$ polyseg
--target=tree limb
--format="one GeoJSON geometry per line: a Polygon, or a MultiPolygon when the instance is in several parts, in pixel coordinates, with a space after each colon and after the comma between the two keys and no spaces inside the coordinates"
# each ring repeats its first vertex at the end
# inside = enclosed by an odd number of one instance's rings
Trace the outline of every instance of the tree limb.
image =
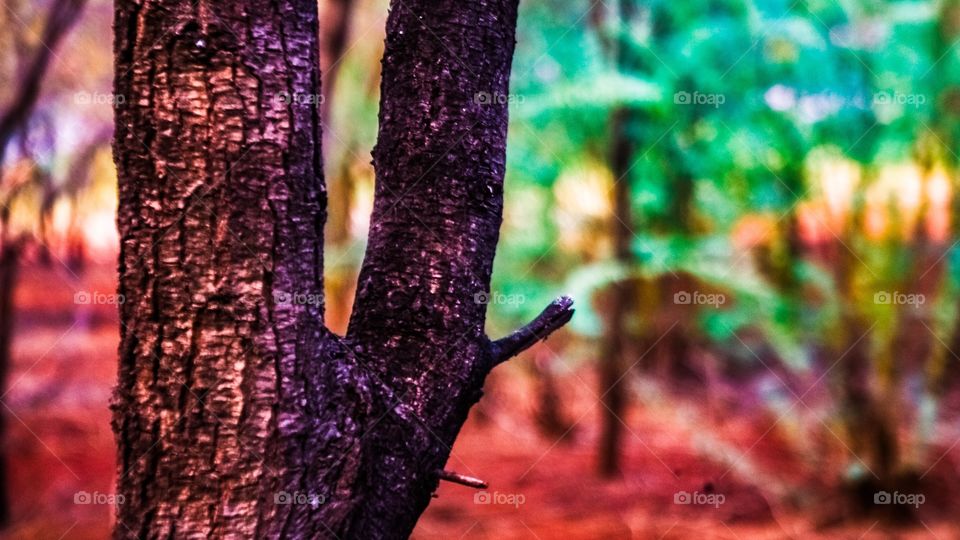
{"type": "Polygon", "coordinates": [[[493,351],[494,365],[501,363],[517,355],[532,346],[539,341],[544,340],[552,333],[567,323],[572,317],[574,313],[573,304],[573,299],[567,296],[562,296],[551,303],[531,322],[508,336],[493,342],[493,351]]]}
{"type": "Polygon", "coordinates": [[[488,483],[481,479],[446,470],[442,470],[438,472],[438,477],[442,480],[458,484],[477,489],[485,489],[488,487],[488,483]]]}
{"type": "MultiPolygon", "coordinates": [[[[376,186],[366,253],[358,278],[357,290],[347,336],[363,344],[366,354],[391,374],[391,385],[401,388],[423,377],[425,372],[444,371],[450,380],[468,379],[467,373],[453,374],[452,369],[469,370],[482,342],[486,305],[473,299],[479,291],[488,291],[502,216],[508,113],[509,80],[515,37],[517,0],[503,0],[481,3],[437,3],[424,0],[396,0],[391,3],[382,73],[378,139],[373,152],[376,186]]],[[[448,381],[437,381],[433,390],[447,388],[448,381]]]]}
{"type": "Polygon", "coordinates": [[[78,19],[86,0],[57,0],[51,7],[36,55],[26,68],[22,76],[22,82],[12,101],[0,117],[0,165],[3,164],[6,146],[17,131],[28,119],[40,94],[41,86],[52,60],[55,55],[54,51],[75,21],[78,19]]]}

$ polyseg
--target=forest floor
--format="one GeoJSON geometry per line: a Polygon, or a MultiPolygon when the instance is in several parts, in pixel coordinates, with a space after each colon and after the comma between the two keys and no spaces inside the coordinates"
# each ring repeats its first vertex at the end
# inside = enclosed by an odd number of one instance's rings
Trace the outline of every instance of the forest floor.
{"type": "MultiPolygon", "coordinates": [[[[530,420],[533,393],[521,361],[495,372],[482,413],[471,416],[453,450],[448,469],[485,479],[491,486],[483,492],[444,482],[413,535],[417,539],[598,539],[778,539],[782,538],[895,539],[929,538],[947,540],[960,538],[960,529],[945,516],[932,515],[914,526],[891,528],[873,518],[824,526],[812,513],[775,509],[754,485],[690,447],[687,430],[671,420],[672,407],[633,407],[624,418],[623,471],[616,479],[604,480],[597,476],[594,450],[601,410],[589,372],[580,367],[567,376],[566,386],[574,389],[564,411],[576,425],[565,439],[541,435],[530,420]],[[715,496],[706,502],[719,504],[675,504],[678,492],[715,496]]],[[[114,446],[107,405],[115,376],[118,332],[115,305],[75,305],[76,292],[114,293],[113,266],[90,268],[79,278],[63,270],[27,268],[17,293],[18,319],[10,386],[0,399],[10,427],[9,464],[14,523],[4,536],[19,539],[101,539],[109,536],[113,508],[108,504],[75,504],[78,492],[109,494],[115,481],[114,446]]],[[[762,425],[741,427],[745,449],[764,435],[762,425]]],[[[775,440],[755,447],[774,466],[779,458],[775,440]]]]}

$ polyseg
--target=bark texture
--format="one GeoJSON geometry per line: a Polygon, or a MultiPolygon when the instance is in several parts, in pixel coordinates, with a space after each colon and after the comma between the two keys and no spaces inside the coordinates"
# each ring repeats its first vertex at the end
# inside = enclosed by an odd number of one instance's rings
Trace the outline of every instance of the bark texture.
{"type": "Polygon", "coordinates": [[[116,92],[126,98],[117,108],[115,153],[120,185],[122,330],[114,422],[120,448],[117,538],[402,538],[408,536],[436,488],[451,446],[492,367],[560,327],[573,314],[569,299],[555,301],[535,322],[502,341],[492,342],[483,334],[485,304],[501,215],[507,117],[506,103],[475,98],[479,93],[506,95],[516,20],[517,0],[501,0],[480,4],[394,0],[388,22],[378,143],[374,155],[378,184],[369,242],[348,335],[340,338],[324,328],[322,259],[326,196],[321,169],[320,99],[320,95],[316,2],[307,0],[249,0],[227,3],[147,0],[116,3],[116,92]]]}

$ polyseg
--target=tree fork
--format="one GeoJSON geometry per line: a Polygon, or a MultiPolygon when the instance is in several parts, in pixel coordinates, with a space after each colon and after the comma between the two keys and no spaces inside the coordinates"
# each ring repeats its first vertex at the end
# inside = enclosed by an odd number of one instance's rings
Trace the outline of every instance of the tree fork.
{"type": "Polygon", "coordinates": [[[374,154],[376,189],[369,241],[348,334],[338,337],[323,326],[323,229],[327,196],[322,176],[320,100],[299,98],[320,95],[316,2],[307,0],[250,0],[228,3],[147,0],[115,3],[116,95],[115,154],[119,183],[121,330],[118,383],[113,404],[119,459],[116,538],[217,537],[316,538],[402,538],[408,536],[437,487],[451,447],[491,368],[570,320],[571,301],[561,298],[530,326],[496,343],[483,334],[486,306],[475,298],[487,292],[501,220],[508,100],[480,100],[479,94],[506,95],[517,15],[517,0],[472,3],[393,0],[383,62],[379,139],[374,154]]]}

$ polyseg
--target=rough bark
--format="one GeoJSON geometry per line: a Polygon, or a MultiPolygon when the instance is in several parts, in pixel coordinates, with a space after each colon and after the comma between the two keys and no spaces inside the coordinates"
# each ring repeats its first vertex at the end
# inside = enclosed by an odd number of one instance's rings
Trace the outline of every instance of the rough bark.
{"type": "Polygon", "coordinates": [[[383,71],[379,142],[374,153],[377,187],[369,243],[349,332],[343,339],[324,328],[322,260],[326,194],[321,172],[320,100],[290,99],[319,94],[317,4],[307,0],[249,0],[233,3],[148,0],[116,3],[116,92],[126,98],[117,109],[115,154],[120,186],[122,330],[114,422],[120,449],[117,538],[201,537],[284,538],[400,538],[408,536],[435,490],[453,441],[492,366],[543,338],[572,315],[569,299],[557,301],[534,323],[502,342],[490,342],[483,333],[485,305],[474,300],[487,290],[501,216],[507,107],[474,99],[481,92],[506,94],[516,19],[516,0],[491,1],[484,5],[394,0],[389,17],[383,71]]]}
{"type": "MultiPolygon", "coordinates": [[[[321,177],[319,111],[316,104],[298,104],[290,96],[312,96],[318,89],[315,1],[217,3],[150,0],[116,3],[116,94],[125,97],[116,109],[116,155],[120,195],[118,221],[121,237],[119,293],[123,295],[119,377],[114,420],[120,446],[118,491],[126,500],[118,509],[117,538],[279,536],[286,530],[307,532],[321,529],[322,513],[307,512],[310,506],[273,504],[277,494],[298,492],[336,470],[320,468],[343,454],[358,425],[338,422],[318,396],[318,388],[336,393],[337,364],[314,359],[335,354],[322,326],[322,302],[284,302],[295,295],[322,300],[322,230],[325,196],[321,177]]],[[[348,382],[359,376],[347,365],[339,373],[348,382]]]]}
{"type": "MultiPolygon", "coordinates": [[[[380,129],[373,155],[377,182],[367,250],[359,278],[357,295],[346,339],[397,398],[408,405],[402,417],[388,417],[391,424],[375,433],[377,457],[363,470],[366,489],[373,493],[370,510],[408,530],[427,504],[437,479],[423,472],[441,468],[470,407],[480,398],[484,377],[499,360],[495,352],[516,353],[507,347],[492,346],[484,335],[485,303],[477,300],[487,293],[501,220],[507,121],[507,95],[517,13],[517,0],[501,0],[480,4],[455,2],[393,1],[382,68],[380,129]]],[[[370,526],[359,529],[366,534],[374,532],[370,526]]],[[[559,311],[569,313],[569,304],[559,311]]]]}

